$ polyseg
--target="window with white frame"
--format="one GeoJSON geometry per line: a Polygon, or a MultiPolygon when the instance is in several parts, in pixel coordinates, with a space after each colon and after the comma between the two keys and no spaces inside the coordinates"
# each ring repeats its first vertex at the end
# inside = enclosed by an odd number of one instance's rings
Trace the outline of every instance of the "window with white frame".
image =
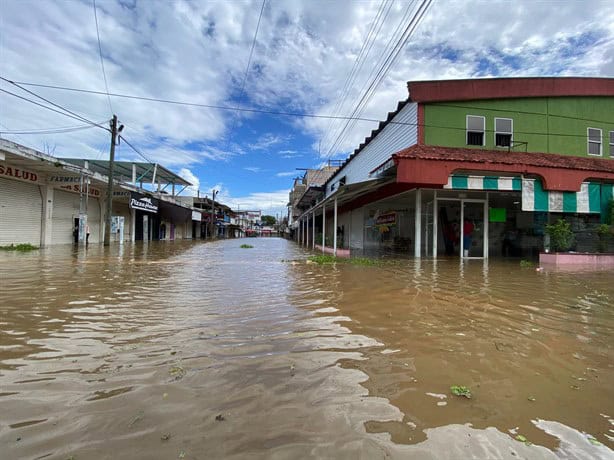
{"type": "Polygon", "coordinates": [[[589,155],[593,155],[602,156],[602,130],[594,128],[587,128],[587,139],[588,141],[587,152],[589,155]]]}
{"type": "Polygon", "coordinates": [[[511,147],[512,143],[513,135],[513,120],[506,118],[495,118],[495,145],[498,147],[511,147]]]}
{"type": "Polygon", "coordinates": [[[485,117],[481,116],[467,115],[466,118],[466,137],[467,145],[477,145],[481,146],[485,145],[485,117]]]}
{"type": "Polygon", "coordinates": [[[610,157],[614,158],[614,131],[610,131],[609,134],[609,144],[610,148],[609,149],[610,157]]]}

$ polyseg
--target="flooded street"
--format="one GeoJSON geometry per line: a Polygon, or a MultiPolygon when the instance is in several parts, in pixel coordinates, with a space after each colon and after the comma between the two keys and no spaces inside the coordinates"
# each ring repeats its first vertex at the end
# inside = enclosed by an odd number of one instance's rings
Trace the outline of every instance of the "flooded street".
{"type": "Polygon", "coordinates": [[[0,252],[0,459],[343,458],[614,458],[614,277],[611,272],[552,272],[520,267],[519,261],[391,260],[373,266],[308,264],[309,253],[289,241],[272,238],[138,245],[82,250],[62,246],[26,254],[0,252]],[[451,395],[452,384],[470,387],[472,399],[451,395]]]}

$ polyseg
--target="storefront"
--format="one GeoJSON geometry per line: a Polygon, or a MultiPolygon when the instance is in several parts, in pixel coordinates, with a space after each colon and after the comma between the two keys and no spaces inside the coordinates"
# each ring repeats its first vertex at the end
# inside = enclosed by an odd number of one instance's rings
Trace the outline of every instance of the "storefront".
{"type": "Polygon", "coordinates": [[[134,214],[134,233],[136,241],[149,241],[159,239],[157,230],[159,226],[159,219],[157,215],[158,211],[158,200],[135,192],[131,192],[129,206],[134,214]]]}
{"type": "Polygon", "coordinates": [[[31,170],[21,168],[2,161],[0,165],[0,245],[21,244],[29,243],[37,246],[41,244],[42,217],[43,202],[40,188],[42,184],[39,174],[31,170]]]}

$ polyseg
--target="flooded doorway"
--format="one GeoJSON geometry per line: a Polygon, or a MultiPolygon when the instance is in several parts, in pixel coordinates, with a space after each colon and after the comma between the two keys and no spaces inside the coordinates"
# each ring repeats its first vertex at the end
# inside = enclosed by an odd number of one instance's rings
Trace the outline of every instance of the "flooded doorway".
{"type": "Polygon", "coordinates": [[[458,198],[436,198],[435,207],[437,211],[433,213],[434,223],[432,229],[432,252],[435,257],[443,255],[467,258],[483,258],[488,257],[488,237],[487,200],[458,198]]]}

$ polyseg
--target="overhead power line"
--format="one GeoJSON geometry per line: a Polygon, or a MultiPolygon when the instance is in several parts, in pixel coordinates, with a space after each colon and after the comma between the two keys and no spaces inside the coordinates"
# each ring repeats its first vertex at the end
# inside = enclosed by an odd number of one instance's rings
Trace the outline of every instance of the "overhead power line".
{"type": "MultiPolygon", "coordinates": [[[[113,96],[124,98],[176,105],[209,108],[232,111],[240,111],[280,116],[329,119],[352,120],[376,123],[382,123],[384,120],[362,117],[339,116],[277,111],[260,109],[235,108],[231,107],[187,102],[114,93],[109,93],[113,96]]],[[[22,82],[16,82],[0,77],[0,79],[18,85],[38,87],[100,95],[107,95],[103,92],[51,85],[22,82]]],[[[59,111],[1,88],[0,91],[32,103],[41,107],[81,121],[85,121],[92,125],[109,131],[108,128],[99,123],[93,122],[79,115],[75,116],[59,111]]],[[[386,124],[416,127],[417,126],[453,130],[466,131],[466,127],[458,127],[411,122],[403,122],[391,120],[385,122],[386,124]]],[[[531,131],[514,131],[514,135],[519,134],[566,137],[586,138],[585,134],[555,133],[547,133],[531,131]]],[[[544,116],[545,113],[513,110],[517,113],[537,115],[544,116]]],[[[456,105],[437,104],[441,106],[445,106],[470,109],[475,109],[475,107],[456,105]]],[[[600,123],[605,123],[605,120],[600,120],[581,118],[579,120],[600,123]]],[[[551,117],[574,119],[579,118],[567,116],[550,114],[551,117]]],[[[489,108],[488,111],[499,111],[509,113],[510,110],[489,108]]],[[[484,129],[484,133],[494,133],[495,130],[484,129]]],[[[60,107],[64,110],[68,110],[50,101],[50,103],[60,107]]]]}
{"type": "MultiPolygon", "coordinates": [[[[243,96],[246,83],[248,76],[252,58],[256,42],[261,20],[265,6],[266,0],[263,0],[254,35],[244,76],[239,95],[237,105],[234,110],[239,109],[241,100],[243,96]]],[[[237,117],[235,116],[233,120],[233,124],[228,136],[226,151],[228,147],[232,139],[233,134],[236,127],[237,117]]]]}
{"type": "Polygon", "coordinates": [[[56,134],[67,133],[88,129],[95,128],[91,125],[81,125],[79,126],[60,128],[35,129],[29,130],[2,130],[1,132],[4,134],[9,134],[14,135],[18,134],[25,135],[29,134],[36,135],[56,134]]]}
{"type": "MultiPolygon", "coordinates": [[[[94,122],[66,108],[43,97],[25,88],[16,82],[12,81],[0,76],[0,80],[10,83],[12,85],[17,87],[23,91],[40,99],[65,112],[58,112],[70,117],[89,124],[95,126],[108,130],[105,126],[94,122]]],[[[5,90],[1,90],[3,91],[32,103],[34,103],[50,110],[53,110],[46,106],[37,103],[31,100],[17,95],[9,92],[5,90]]]]}
{"type": "Polygon", "coordinates": [[[100,61],[107,95],[110,111],[112,115],[114,112],[112,106],[108,87],[106,74],[105,70],[102,50],[101,45],[97,15],[96,0],[93,0],[93,4],[94,14],[96,29],[98,45],[100,61]]]}
{"type": "MultiPolygon", "coordinates": [[[[33,104],[54,112],[55,112],[68,117],[79,121],[83,121],[82,119],[65,112],[60,111],[53,108],[37,102],[17,94],[11,92],[7,90],[0,88],[0,91],[33,104]]],[[[108,131],[108,129],[102,126],[93,123],[93,122],[89,124],[103,128],[108,131]]]]}

